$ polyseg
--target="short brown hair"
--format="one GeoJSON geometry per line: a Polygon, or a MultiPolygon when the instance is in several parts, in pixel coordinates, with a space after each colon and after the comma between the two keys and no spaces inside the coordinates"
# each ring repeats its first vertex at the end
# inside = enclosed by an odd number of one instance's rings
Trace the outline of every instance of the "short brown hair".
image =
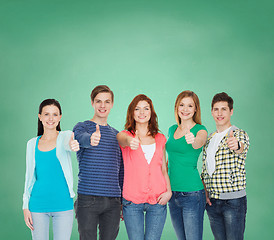
{"type": "Polygon", "coordinates": [[[134,119],[134,111],[137,105],[140,101],[145,101],[150,105],[151,113],[151,117],[148,124],[149,135],[153,137],[159,132],[158,125],[157,115],[155,111],[153,106],[152,101],[150,98],[143,94],[140,94],[136,96],[129,105],[128,107],[126,120],[125,129],[132,133],[134,135],[135,135],[136,129],[136,123],[134,119]]]}
{"type": "Polygon", "coordinates": [[[186,97],[191,97],[193,100],[194,101],[196,110],[193,116],[193,121],[196,123],[201,124],[201,112],[199,100],[198,96],[192,91],[187,90],[182,92],[177,96],[177,98],[175,102],[175,109],[174,107],[175,118],[178,125],[182,124],[181,123],[181,120],[178,114],[178,110],[181,100],[186,97]]]}
{"type": "Polygon", "coordinates": [[[112,103],[114,100],[114,95],[113,93],[108,86],[104,85],[99,85],[95,87],[92,91],[90,97],[91,97],[91,101],[94,102],[95,97],[100,93],[104,92],[112,94],[111,95],[112,103]]]}
{"type": "Polygon", "coordinates": [[[233,108],[233,100],[227,93],[223,92],[221,93],[219,93],[214,96],[212,100],[211,107],[212,110],[214,105],[214,104],[218,102],[227,102],[228,104],[229,109],[232,110],[233,108]]]}

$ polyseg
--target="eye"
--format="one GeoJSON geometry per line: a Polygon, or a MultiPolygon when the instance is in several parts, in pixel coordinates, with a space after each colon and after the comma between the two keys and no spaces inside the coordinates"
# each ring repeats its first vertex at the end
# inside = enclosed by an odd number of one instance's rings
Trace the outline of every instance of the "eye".
{"type": "Polygon", "coordinates": [[[145,109],[146,110],[150,110],[147,106],[145,109]]]}
{"type": "Polygon", "coordinates": [[[181,104],[179,105],[182,107],[185,105],[181,104]]]}

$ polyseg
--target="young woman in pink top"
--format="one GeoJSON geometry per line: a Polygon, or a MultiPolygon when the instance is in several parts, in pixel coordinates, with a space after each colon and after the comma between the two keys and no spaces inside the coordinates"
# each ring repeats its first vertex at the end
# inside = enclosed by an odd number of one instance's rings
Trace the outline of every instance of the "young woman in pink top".
{"type": "Polygon", "coordinates": [[[128,108],[125,128],[125,130],[116,135],[122,150],[124,165],[123,207],[123,215],[129,240],[159,240],[165,223],[167,210],[166,205],[172,195],[169,178],[167,172],[166,166],[165,147],[166,139],[164,135],[159,132],[157,118],[151,99],[141,93],[133,99],[128,108]]]}

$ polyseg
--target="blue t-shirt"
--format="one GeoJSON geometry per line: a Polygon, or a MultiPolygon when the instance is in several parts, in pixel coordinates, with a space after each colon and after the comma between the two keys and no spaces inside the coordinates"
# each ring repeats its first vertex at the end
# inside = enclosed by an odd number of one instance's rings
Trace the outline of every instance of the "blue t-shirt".
{"type": "Polygon", "coordinates": [[[29,205],[29,210],[32,212],[54,212],[72,210],[73,208],[73,198],[71,198],[66,180],[60,163],[56,155],[56,147],[52,150],[48,151],[40,151],[38,148],[38,143],[41,136],[37,138],[35,150],[35,173],[36,181],[33,187],[30,198],[29,205]]]}

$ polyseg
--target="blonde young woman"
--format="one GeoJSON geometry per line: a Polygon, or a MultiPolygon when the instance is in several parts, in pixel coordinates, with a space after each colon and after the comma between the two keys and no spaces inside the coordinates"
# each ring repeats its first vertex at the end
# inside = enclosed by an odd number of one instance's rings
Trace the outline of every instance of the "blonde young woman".
{"type": "Polygon", "coordinates": [[[197,169],[197,164],[198,158],[206,141],[207,135],[207,130],[201,123],[201,114],[198,96],[193,91],[182,91],[177,97],[175,104],[175,118],[177,123],[169,128],[169,138],[166,144],[166,148],[168,155],[168,168],[172,192],[172,197],[169,202],[170,215],[178,240],[198,240],[202,239],[203,231],[203,219],[206,202],[205,191],[197,169]]]}

